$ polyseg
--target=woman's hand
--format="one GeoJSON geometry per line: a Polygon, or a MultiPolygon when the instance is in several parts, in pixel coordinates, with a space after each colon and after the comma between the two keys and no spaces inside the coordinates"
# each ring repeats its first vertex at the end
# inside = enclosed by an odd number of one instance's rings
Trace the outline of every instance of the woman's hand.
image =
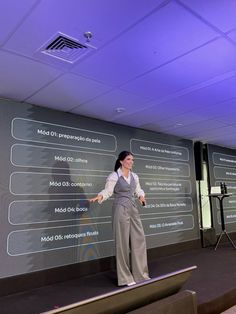
{"type": "Polygon", "coordinates": [[[103,197],[102,195],[97,195],[97,196],[91,199],[89,199],[89,202],[93,203],[97,201],[100,202],[102,201],[103,197]]]}
{"type": "Polygon", "coordinates": [[[139,199],[140,202],[142,206],[145,206],[146,205],[146,201],[144,196],[140,196],[139,199]]]}

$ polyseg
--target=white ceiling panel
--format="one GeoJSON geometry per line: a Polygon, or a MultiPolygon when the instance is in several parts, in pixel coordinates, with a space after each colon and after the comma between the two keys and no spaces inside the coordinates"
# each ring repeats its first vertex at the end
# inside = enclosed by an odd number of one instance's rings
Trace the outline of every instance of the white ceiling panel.
{"type": "Polygon", "coordinates": [[[36,3],[37,5],[38,0],[25,0],[21,1],[9,0],[3,0],[1,1],[0,2],[0,19],[1,23],[0,32],[0,45],[2,45],[4,41],[8,38],[17,27],[22,20],[27,16],[34,6],[36,3]]]}
{"type": "Polygon", "coordinates": [[[236,126],[235,118],[236,114],[236,107],[234,111],[232,111],[225,113],[223,112],[218,118],[217,116],[217,120],[224,123],[228,125],[231,125],[236,126]]]}
{"type": "Polygon", "coordinates": [[[220,146],[229,148],[233,149],[235,148],[234,141],[228,141],[224,139],[222,140],[216,140],[214,141],[213,139],[212,144],[214,144],[220,146]]]}
{"type": "Polygon", "coordinates": [[[95,81],[91,80],[71,74],[66,74],[54,81],[50,84],[28,99],[27,98],[27,102],[40,104],[41,106],[45,105],[52,108],[66,111],[70,111],[72,108],[76,107],[92,98],[97,96],[111,89],[110,87],[102,84],[95,81]],[[50,97],[51,94],[54,97],[50,97]],[[93,90],[93,93],[90,91],[93,90]]]}
{"type": "MultiPolygon", "coordinates": [[[[221,140],[221,144],[223,142],[229,142],[227,141],[231,142],[235,141],[236,132],[236,128],[232,128],[232,131],[228,133],[223,135],[224,136],[220,136],[221,133],[219,131],[219,136],[211,139],[211,141],[215,143],[216,141],[221,140]]],[[[224,144],[223,146],[225,146],[224,144]]]]}
{"type": "Polygon", "coordinates": [[[224,127],[219,129],[209,130],[205,132],[203,133],[205,134],[201,134],[201,132],[197,133],[202,137],[207,139],[209,138],[212,140],[221,139],[225,139],[227,136],[227,139],[229,139],[233,137],[235,138],[236,134],[236,127],[230,126],[226,126],[224,127]]]}
{"type": "Polygon", "coordinates": [[[200,21],[190,15],[186,10],[174,3],[169,3],[132,28],[121,37],[85,60],[84,62],[78,64],[73,70],[73,72],[95,78],[104,82],[118,85],[123,83],[138,75],[177,57],[178,56],[187,52],[216,37],[217,33],[200,21]],[[101,64],[107,65],[101,68],[101,64]],[[180,23],[180,21],[185,21],[185,23],[180,23]],[[172,23],[168,23],[171,19],[172,23]]]}
{"type": "Polygon", "coordinates": [[[142,98],[132,94],[119,90],[114,90],[110,92],[100,96],[82,105],[77,108],[74,108],[71,112],[83,115],[89,115],[93,114],[92,116],[100,119],[104,119],[104,111],[106,111],[106,119],[108,116],[109,120],[113,120],[117,118],[123,111],[123,114],[131,114],[135,110],[142,108],[144,104],[148,102],[148,99],[142,98]],[[109,107],[106,105],[109,104],[109,107]],[[96,115],[94,115],[95,111],[96,115]]]}
{"type": "Polygon", "coordinates": [[[184,89],[192,85],[197,84],[215,77],[216,76],[229,71],[233,68],[236,68],[236,47],[230,43],[223,39],[218,39],[209,44],[194,51],[180,58],[174,62],[172,62],[122,86],[122,89],[139,94],[142,96],[149,96],[157,99],[166,96],[179,90],[184,89]],[[205,71],[201,71],[204,67],[205,71]],[[141,87],[145,86],[145,88],[141,87]]]}
{"type": "MultiPolygon", "coordinates": [[[[225,143],[236,149],[236,22],[235,16],[236,8],[236,0],[138,0],[24,0],[20,1],[10,0],[2,0],[0,4],[1,27],[0,32],[0,97],[29,102],[33,104],[122,124],[175,135],[218,145],[225,143]],[[87,30],[93,33],[90,44],[96,47],[73,63],[60,60],[41,53],[39,49],[59,32],[87,44],[84,34],[87,30]],[[117,112],[117,108],[124,108],[124,112],[117,112]]],[[[70,53],[81,53],[78,48],[66,47],[70,53]]],[[[59,54],[64,52],[59,46],[54,53],[59,54]]]]}
{"type": "Polygon", "coordinates": [[[233,31],[226,35],[231,39],[236,43],[236,31],[235,30],[233,31]]]}
{"type": "Polygon", "coordinates": [[[192,1],[186,0],[180,0],[179,2],[184,4],[193,10],[203,18],[207,21],[212,24],[220,30],[226,32],[236,27],[236,21],[235,17],[236,7],[236,1],[234,0],[190,0],[192,1]]]}
{"type": "Polygon", "coordinates": [[[61,73],[57,69],[41,64],[32,60],[27,60],[26,58],[0,51],[0,83],[0,96],[10,98],[21,101],[26,99],[28,97],[57,77],[61,73]]]}
{"type": "MultiPolygon", "coordinates": [[[[207,142],[210,138],[211,143],[214,144],[217,142],[223,143],[223,146],[225,146],[225,142],[229,140],[230,141],[232,141],[232,138],[235,138],[236,134],[236,129],[232,127],[227,127],[226,125],[226,127],[219,129],[221,130],[216,129],[210,130],[207,132],[203,134],[201,133],[197,133],[195,137],[196,140],[201,139],[204,143],[206,138],[207,142]]],[[[194,134],[192,134],[191,137],[193,136],[194,138],[194,134]]]]}
{"type": "Polygon", "coordinates": [[[192,113],[177,114],[176,116],[170,117],[167,119],[162,121],[161,125],[163,132],[168,131],[171,129],[178,127],[187,126],[204,121],[209,120],[207,117],[199,115],[196,113],[198,112],[194,113],[190,112],[192,113]]]}
{"type": "Polygon", "coordinates": [[[233,84],[236,84],[236,77],[216,84],[215,88],[214,85],[206,87],[184,95],[177,98],[177,97],[170,101],[161,103],[149,102],[141,108],[130,114],[124,113],[114,118],[113,121],[126,124],[130,121],[136,125],[134,126],[140,126],[151,124],[157,126],[158,130],[162,130],[163,133],[171,126],[175,127],[178,124],[189,125],[198,121],[202,121],[215,118],[222,117],[228,112],[234,112],[236,107],[235,103],[236,91],[233,84]],[[222,112],[221,108],[228,108],[222,112]]]}
{"type": "MultiPolygon", "coordinates": [[[[221,146],[227,146],[227,144],[225,143],[231,142],[230,147],[235,141],[235,137],[236,135],[235,130],[233,133],[225,135],[221,137],[217,138],[213,138],[211,139],[211,143],[218,145],[224,144],[221,146]],[[216,143],[219,142],[219,144],[216,143]]],[[[235,145],[234,148],[235,150],[235,145]]]]}
{"type": "MultiPolygon", "coordinates": [[[[210,117],[213,111],[218,117],[221,112],[220,108],[222,108],[221,103],[225,101],[229,101],[236,97],[236,88],[235,90],[236,82],[236,75],[227,79],[218,82],[195,90],[189,93],[184,94],[178,97],[175,97],[174,98],[161,104],[168,108],[172,108],[173,106],[179,108],[179,113],[186,112],[197,111],[201,115],[206,115],[208,118],[210,113],[210,117]],[[214,108],[211,106],[215,106],[214,108]]],[[[172,116],[172,110],[170,110],[170,114],[166,117],[172,116]]],[[[211,117],[214,118],[214,116],[211,117]]]]}
{"type": "Polygon", "coordinates": [[[177,115],[180,113],[180,108],[179,104],[173,104],[170,109],[170,107],[165,105],[165,104],[156,105],[152,102],[148,103],[142,108],[136,110],[131,114],[127,114],[125,113],[118,116],[112,119],[113,122],[128,124],[129,120],[137,126],[141,126],[140,127],[143,125],[150,124],[161,125],[163,120],[166,120],[167,117],[169,117],[177,115]]]}
{"type": "Polygon", "coordinates": [[[27,56],[31,56],[47,41],[56,33],[59,31],[84,42],[85,43],[84,32],[91,31],[94,35],[91,42],[94,46],[98,47],[117,35],[156,6],[162,2],[153,0],[147,3],[143,1],[135,2],[135,10],[132,10],[134,2],[130,0],[112,0],[112,4],[110,0],[59,0],[43,0],[18,29],[5,45],[6,49],[17,51],[27,56]]]}
{"type": "Polygon", "coordinates": [[[209,119],[215,119],[222,122],[229,124],[233,124],[233,120],[232,118],[236,113],[236,98],[233,98],[228,100],[211,105],[207,106],[208,107],[196,108],[198,109],[191,111],[201,117],[203,117],[209,119]],[[228,121],[232,121],[231,123],[228,121]]]}
{"type": "MultiPolygon", "coordinates": [[[[193,136],[194,138],[198,136],[198,134],[202,135],[209,131],[216,130],[217,133],[218,128],[223,128],[227,126],[223,123],[215,120],[205,120],[207,121],[203,121],[191,124],[192,125],[183,126],[179,126],[173,127],[173,129],[176,135],[182,136],[183,132],[184,133],[188,136],[193,136]]],[[[173,130],[169,129],[168,133],[169,133],[173,130]]]]}
{"type": "Polygon", "coordinates": [[[219,128],[214,128],[210,130],[209,129],[201,130],[197,130],[192,133],[191,132],[191,136],[201,138],[205,137],[206,138],[214,139],[219,138],[217,139],[233,134],[231,133],[235,134],[236,133],[236,129],[232,127],[228,126],[222,126],[219,131],[219,128]]]}

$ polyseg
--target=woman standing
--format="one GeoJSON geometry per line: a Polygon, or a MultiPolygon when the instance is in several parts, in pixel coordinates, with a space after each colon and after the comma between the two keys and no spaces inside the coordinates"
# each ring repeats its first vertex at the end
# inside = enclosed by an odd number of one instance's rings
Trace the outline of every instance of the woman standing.
{"type": "Polygon", "coordinates": [[[139,184],[139,179],[137,175],[131,171],[134,161],[133,153],[126,151],[122,151],[119,156],[116,162],[114,171],[107,177],[105,188],[94,198],[90,199],[91,203],[97,201],[101,203],[110,197],[114,192],[113,215],[113,229],[115,241],[116,258],[116,262],[118,281],[119,286],[127,285],[130,286],[135,284],[141,281],[150,279],[148,273],[146,246],[145,236],[138,209],[135,204],[135,196],[137,196],[141,204],[145,206],[145,195],[139,184]],[[131,253],[131,266],[130,264],[129,253],[131,253]]]}

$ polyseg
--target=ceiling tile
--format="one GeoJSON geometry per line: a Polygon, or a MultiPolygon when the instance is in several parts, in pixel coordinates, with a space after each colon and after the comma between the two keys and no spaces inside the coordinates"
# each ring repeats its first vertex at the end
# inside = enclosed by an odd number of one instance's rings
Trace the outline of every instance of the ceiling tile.
{"type": "Polygon", "coordinates": [[[176,116],[170,117],[166,120],[163,120],[161,124],[161,125],[163,132],[174,128],[182,127],[190,125],[201,122],[207,120],[208,120],[208,118],[203,116],[198,115],[198,113],[190,112],[191,113],[177,114],[176,116]]]}
{"type": "Polygon", "coordinates": [[[10,0],[0,2],[1,29],[0,34],[0,97],[29,102],[37,105],[84,115],[126,125],[175,135],[194,140],[214,141],[215,144],[236,145],[236,38],[235,1],[205,0],[142,0],[134,2],[133,0],[49,0],[28,0],[18,1],[10,0]],[[50,57],[43,58],[38,49],[57,33],[62,32],[84,43],[86,39],[83,33],[87,31],[93,32],[91,44],[97,47],[74,64],[60,61],[50,57]],[[116,113],[118,107],[125,108],[124,112],[116,113]]]}
{"type": "Polygon", "coordinates": [[[227,135],[227,139],[229,139],[233,136],[235,139],[236,132],[236,128],[231,126],[227,126],[220,128],[206,131],[203,133],[200,132],[197,134],[201,135],[201,136],[204,141],[205,137],[207,140],[221,139],[224,139],[227,135]]]}
{"type": "Polygon", "coordinates": [[[148,96],[157,99],[166,96],[179,90],[187,88],[192,85],[208,80],[216,76],[231,70],[232,68],[236,68],[236,47],[223,39],[219,39],[193,52],[149,73],[122,86],[122,89],[135,93],[141,96],[148,96]]]}
{"type": "Polygon", "coordinates": [[[235,0],[229,0],[225,1],[219,0],[179,0],[183,3],[188,7],[189,7],[206,20],[215,26],[219,29],[224,32],[228,31],[231,29],[236,27],[236,21],[235,16],[236,8],[236,4],[235,0]]]}
{"type": "Polygon", "coordinates": [[[111,89],[110,87],[92,80],[91,80],[71,74],[66,74],[54,81],[50,84],[28,99],[27,98],[27,102],[34,103],[38,105],[45,106],[60,110],[69,111],[73,108],[111,89]],[[53,95],[53,97],[50,96],[53,95]]]}
{"type": "Polygon", "coordinates": [[[18,1],[12,0],[8,0],[6,1],[0,1],[0,19],[1,23],[0,32],[0,45],[9,37],[26,15],[33,7],[38,1],[39,0],[30,0],[18,1]]]}
{"type": "Polygon", "coordinates": [[[13,35],[4,47],[6,49],[16,51],[30,57],[47,41],[59,31],[75,38],[85,43],[84,32],[91,31],[93,35],[91,42],[94,46],[98,47],[118,34],[134,23],[145,14],[152,10],[162,2],[153,0],[148,1],[136,1],[134,10],[134,2],[130,0],[101,0],[97,1],[91,0],[70,0],[69,2],[66,0],[47,0],[41,2],[31,15],[23,23],[13,35]]]}
{"type": "Polygon", "coordinates": [[[177,135],[181,136],[184,134],[189,136],[193,136],[195,137],[199,134],[201,135],[206,133],[211,130],[218,130],[219,128],[223,128],[227,126],[225,124],[215,120],[206,120],[204,121],[203,121],[191,124],[191,125],[175,127],[169,129],[168,132],[169,133],[173,131],[175,135],[177,135]]]}
{"type": "Polygon", "coordinates": [[[128,31],[121,37],[104,48],[98,51],[74,67],[73,72],[95,78],[98,80],[115,85],[121,84],[145,72],[195,48],[209,40],[216,37],[217,33],[190,14],[180,6],[175,3],[170,3],[163,7],[128,31]]]}
{"type": "Polygon", "coordinates": [[[144,106],[135,112],[134,112],[130,114],[122,114],[114,118],[113,121],[118,123],[122,123],[126,124],[130,122],[133,126],[139,126],[146,125],[151,123],[156,125],[161,124],[164,119],[165,121],[165,117],[169,115],[173,116],[179,113],[179,104],[176,105],[176,107],[174,103],[171,107],[163,105],[147,105],[150,103],[146,103],[146,107],[144,106]]]}
{"type": "Polygon", "coordinates": [[[16,55],[0,51],[0,83],[0,95],[20,101],[24,100],[46,84],[55,79],[61,73],[55,69],[45,65],[23,57],[20,57],[16,55]]]}
{"type": "MultiPolygon", "coordinates": [[[[222,113],[222,108],[221,103],[236,98],[236,88],[235,90],[236,82],[236,76],[232,76],[232,77],[198,89],[194,90],[190,92],[174,98],[170,100],[162,103],[161,105],[170,108],[174,107],[178,109],[180,114],[186,112],[197,111],[199,115],[205,115],[206,117],[213,118],[218,115],[222,113]],[[214,108],[213,106],[218,105],[220,106],[214,108]],[[217,111],[216,108],[220,108],[217,111]]],[[[166,117],[170,117],[173,116],[171,109],[166,117]]],[[[174,114],[177,112],[175,110],[174,114]]]]}
{"type": "Polygon", "coordinates": [[[231,119],[232,123],[233,121],[232,117],[234,117],[236,112],[236,98],[234,98],[222,102],[218,102],[214,104],[207,106],[203,106],[202,108],[198,108],[194,111],[198,116],[203,117],[210,119],[215,119],[217,120],[228,124],[231,119]]]}
{"type": "Polygon", "coordinates": [[[119,90],[114,90],[103,95],[97,97],[90,101],[85,103],[77,108],[74,108],[71,112],[83,115],[87,115],[95,117],[101,119],[112,121],[119,117],[119,115],[128,114],[132,113],[133,111],[143,107],[143,106],[148,100],[144,98],[119,90]],[[117,112],[117,108],[124,109],[124,113],[117,112]]]}
{"type": "Polygon", "coordinates": [[[236,44],[236,30],[233,31],[227,34],[228,37],[231,38],[236,44]]]}

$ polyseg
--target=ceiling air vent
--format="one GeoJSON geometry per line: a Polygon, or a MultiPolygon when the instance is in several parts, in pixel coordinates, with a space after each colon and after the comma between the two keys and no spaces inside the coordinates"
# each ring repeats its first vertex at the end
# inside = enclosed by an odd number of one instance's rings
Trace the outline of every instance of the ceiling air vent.
{"type": "Polygon", "coordinates": [[[57,33],[51,40],[46,43],[45,43],[43,47],[40,48],[41,52],[52,57],[71,63],[73,63],[85,55],[93,49],[97,49],[96,48],[88,43],[89,42],[82,43],[77,40],[62,33],[57,33]]]}

